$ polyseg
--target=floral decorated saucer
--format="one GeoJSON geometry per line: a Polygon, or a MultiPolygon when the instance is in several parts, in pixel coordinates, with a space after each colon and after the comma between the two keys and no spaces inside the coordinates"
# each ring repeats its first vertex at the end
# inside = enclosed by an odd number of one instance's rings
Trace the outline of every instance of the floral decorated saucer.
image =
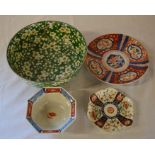
{"type": "Polygon", "coordinates": [[[16,74],[25,79],[32,82],[34,84],[41,86],[41,87],[46,86],[57,86],[69,81],[77,72],[80,68],[85,58],[87,49],[85,40],[83,36],[77,29],[70,25],[62,22],[56,21],[42,21],[27,26],[19,31],[15,35],[11,40],[8,46],[7,52],[7,56],[8,62],[11,68],[16,74]]]}
{"type": "Polygon", "coordinates": [[[133,116],[134,112],[133,107],[133,103],[131,99],[127,97],[124,93],[120,92],[117,90],[113,88],[106,88],[106,89],[98,91],[99,92],[93,93],[90,97],[90,101],[88,105],[88,109],[87,113],[88,119],[92,122],[98,127],[104,130],[109,132],[118,131],[124,128],[131,126],[133,122],[133,116]]]}
{"type": "Polygon", "coordinates": [[[142,45],[142,44],[133,38],[132,37],[121,34],[108,34],[99,37],[93,40],[88,46],[89,51],[85,60],[85,63],[87,67],[96,78],[102,81],[114,84],[123,84],[133,82],[142,77],[147,70],[148,68],[149,59],[148,58],[148,54],[146,50],[142,45]]]}
{"type": "Polygon", "coordinates": [[[64,89],[60,87],[50,87],[46,88],[43,88],[31,98],[28,101],[27,114],[26,118],[38,132],[45,133],[59,133],[63,131],[71,125],[74,121],[76,117],[76,102],[74,98],[64,89]]]}

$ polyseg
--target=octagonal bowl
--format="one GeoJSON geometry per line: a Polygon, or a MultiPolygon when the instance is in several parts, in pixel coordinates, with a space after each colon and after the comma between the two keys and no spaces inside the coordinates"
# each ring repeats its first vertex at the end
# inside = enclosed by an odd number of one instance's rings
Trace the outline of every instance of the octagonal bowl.
{"type": "Polygon", "coordinates": [[[28,101],[27,114],[26,118],[37,131],[43,133],[59,133],[63,131],[71,125],[74,121],[76,117],[76,102],[74,98],[64,89],[60,87],[49,87],[47,88],[43,88],[31,98],[28,101]]]}
{"type": "Polygon", "coordinates": [[[69,24],[58,21],[43,21],[34,23],[25,27],[15,34],[15,35],[11,40],[8,46],[7,51],[7,59],[9,64],[11,68],[15,73],[21,77],[34,85],[43,87],[52,86],[58,86],[69,81],[79,70],[84,60],[86,53],[87,48],[85,40],[81,32],[69,24]]]}
{"type": "Polygon", "coordinates": [[[107,88],[102,90],[101,90],[92,94],[90,97],[90,102],[89,100],[87,115],[89,120],[98,127],[103,130],[109,132],[119,131],[122,129],[124,129],[131,126],[133,122],[134,109],[133,106],[133,101],[127,96],[122,92],[119,91],[113,88],[107,88]]]}

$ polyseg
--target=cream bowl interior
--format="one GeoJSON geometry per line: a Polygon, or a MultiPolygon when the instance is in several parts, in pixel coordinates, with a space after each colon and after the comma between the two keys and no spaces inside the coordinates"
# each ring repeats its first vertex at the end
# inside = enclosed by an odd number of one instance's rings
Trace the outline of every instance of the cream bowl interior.
{"type": "Polygon", "coordinates": [[[67,121],[71,116],[71,105],[69,102],[62,94],[58,93],[48,93],[50,94],[45,94],[37,99],[35,103],[33,104],[32,113],[32,118],[35,123],[44,130],[53,130],[60,129],[67,121]]]}

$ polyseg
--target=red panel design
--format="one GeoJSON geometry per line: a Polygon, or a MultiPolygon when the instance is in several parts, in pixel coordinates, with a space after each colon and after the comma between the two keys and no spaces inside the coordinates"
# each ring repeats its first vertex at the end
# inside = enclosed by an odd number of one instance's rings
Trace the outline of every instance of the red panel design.
{"type": "Polygon", "coordinates": [[[44,91],[46,93],[59,92],[61,91],[61,88],[45,88],[44,91]]]}
{"type": "Polygon", "coordinates": [[[119,34],[106,34],[108,35],[103,35],[99,37],[94,40],[88,45],[88,49],[93,52],[96,53],[97,53],[101,56],[107,51],[109,51],[109,49],[106,50],[98,49],[97,44],[100,40],[105,39],[112,39],[112,43],[113,41],[112,46],[110,49],[112,50],[116,50],[117,49],[117,45],[119,34]]]}
{"type": "Polygon", "coordinates": [[[42,130],[42,133],[58,133],[62,131],[59,130],[42,130]]]}
{"type": "Polygon", "coordinates": [[[32,101],[28,101],[28,106],[27,113],[27,117],[31,117],[32,111],[32,103],[33,105],[32,101]]]}
{"type": "Polygon", "coordinates": [[[71,117],[74,117],[75,115],[75,102],[76,101],[72,102],[71,107],[71,117]]]}

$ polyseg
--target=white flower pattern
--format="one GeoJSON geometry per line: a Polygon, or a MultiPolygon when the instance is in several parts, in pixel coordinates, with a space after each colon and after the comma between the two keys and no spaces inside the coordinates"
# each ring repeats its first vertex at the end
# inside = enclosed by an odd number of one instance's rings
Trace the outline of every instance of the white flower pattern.
{"type": "Polygon", "coordinates": [[[32,24],[24,28],[17,33],[10,42],[8,47],[7,54],[8,61],[12,69],[19,75],[23,78],[27,80],[32,81],[34,84],[42,87],[44,85],[53,86],[57,86],[66,82],[70,80],[80,68],[86,54],[87,49],[85,40],[82,35],[78,30],[71,26],[62,22],[44,21],[32,24]]]}

